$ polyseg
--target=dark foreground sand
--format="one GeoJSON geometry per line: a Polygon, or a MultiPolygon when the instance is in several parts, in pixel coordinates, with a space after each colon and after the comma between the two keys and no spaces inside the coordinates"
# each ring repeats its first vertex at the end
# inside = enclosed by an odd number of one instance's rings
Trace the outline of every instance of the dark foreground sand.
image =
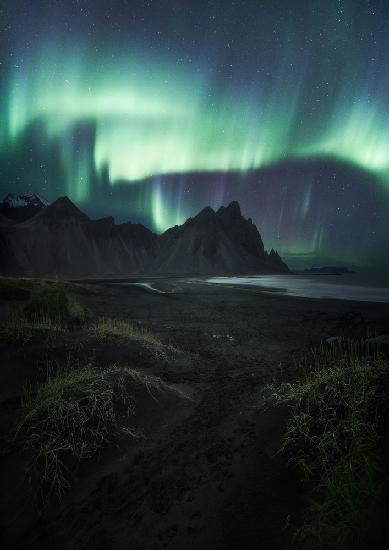
{"type": "MultiPolygon", "coordinates": [[[[114,362],[129,365],[159,376],[165,381],[185,391],[193,400],[163,399],[159,402],[142,401],[137,417],[148,439],[104,451],[99,458],[83,464],[75,477],[74,485],[61,504],[54,503],[40,516],[24,473],[25,459],[19,453],[1,456],[1,508],[3,548],[153,550],[165,548],[179,550],[290,549],[293,530],[299,523],[308,492],[284,454],[278,452],[289,411],[262,405],[261,389],[267,382],[292,380],[299,374],[298,364],[308,351],[328,338],[338,336],[358,338],[368,334],[389,334],[389,305],[335,301],[323,301],[264,294],[256,290],[224,288],[172,279],[158,281],[155,286],[167,294],[152,293],[145,288],[102,282],[78,286],[79,298],[98,316],[126,318],[150,328],[165,342],[170,342],[183,351],[172,361],[159,361],[135,345],[95,341],[82,330],[75,330],[57,340],[34,341],[25,348],[0,344],[1,373],[0,396],[1,429],[8,429],[17,417],[23,383],[42,378],[47,360],[64,361],[69,352],[81,358],[93,356],[97,364],[103,366],[114,362]]],[[[3,313],[10,301],[1,301],[3,313]]],[[[386,534],[382,531],[376,538],[383,541],[386,534]]],[[[377,529],[385,529],[388,524],[382,521],[377,529]]]]}

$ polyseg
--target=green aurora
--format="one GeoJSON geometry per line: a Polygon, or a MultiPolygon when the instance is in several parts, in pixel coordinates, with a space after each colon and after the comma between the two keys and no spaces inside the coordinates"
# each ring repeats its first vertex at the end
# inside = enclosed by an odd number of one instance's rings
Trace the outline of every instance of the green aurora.
{"type": "Polygon", "coordinates": [[[207,204],[215,207],[237,198],[259,227],[267,243],[285,253],[326,257],[340,258],[363,265],[365,250],[375,249],[370,265],[379,263],[389,230],[386,213],[389,196],[389,3],[354,0],[262,2],[247,0],[241,4],[219,0],[191,2],[117,2],[116,6],[97,1],[57,2],[54,12],[49,1],[26,2],[20,11],[16,3],[8,2],[0,37],[0,103],[0,192],[35,190],[52,200],[64,193],[93,215],[113,214],[118,218],[139,221],[159,232],[181,222],[207,204]],[[292,163],[301,166],[318,159],[319,172],[285,172],[270,185],[251,178],[251,172],[292,163]],[[362,212],[368,196],[371,201],[371,212],[362,212]],[[355,227],[369,228],[356,239],[355,227]]]}
{"type": "MultiPolygon", "coordinates": [[[[104,71],[100,70],[102,62],[85,52],[56,50],[48,47],[23,69],[15,68],[9,78],[2,121],[1,147],[6,150],[12,147],[31,123],[42,121],[45,132],[44,140],[67,135],[76,124],[92,122],[97,125],[93,153],[94,168],[99,172],[107,166],[111,185],[120,180],[131,182],[161,174],[200,171],[245,171],[274,163],[287,158],[327,156],[347,161],[376,174],[389,191],[389,120],[378,89],[376,102],[362,93],[356,100],[342,91],[330,107],[316,119],[304,116],[307,103],[303,70],[291,87],[288,69],[281,68],[272,90],[257,89],[255,94],[238,95],[236,91],[228,90],[218,97],[210,92],[210,83],[206,73],[195,72],[195,76],[151,60],[118,56],[103,61],[104,71]]],[[[68,168],[67,194],[81,202],[91,193],[88,170],[89,162],[81,150],[78,159],[70,159],[64,138],[62,163],[68,168]]]]}

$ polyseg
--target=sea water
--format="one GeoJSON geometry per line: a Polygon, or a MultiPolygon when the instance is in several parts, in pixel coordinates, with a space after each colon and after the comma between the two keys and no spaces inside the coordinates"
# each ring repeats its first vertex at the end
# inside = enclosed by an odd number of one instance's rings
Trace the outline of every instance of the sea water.
{"type": "Polygon", "coordinates": [[[238,277],[213,277],[206,279],[209,284],[241,285],[247,287],[253,287],[265,292],[276,292],[282,294],[302,297],[322,299],[337,299],[358,301],[379,302],[389,303],[389,277],[362,276],[357,274],[337,275],[306,275],[286,274],[284,275],[265,275],[238,277]]]}

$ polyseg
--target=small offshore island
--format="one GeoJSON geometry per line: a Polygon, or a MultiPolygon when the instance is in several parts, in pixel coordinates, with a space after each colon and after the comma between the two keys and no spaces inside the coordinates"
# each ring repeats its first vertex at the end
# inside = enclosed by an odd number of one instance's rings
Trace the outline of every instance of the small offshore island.
{"type": "Polygon", "coordinates": [[[337,266],[324,266],[322,267],[313,267],[300,270],[293,270],[293,273],[298,274],[308,274],[329,275],[337,275],[352,274],[356,271],[351,270],[347,267],[337,266]]]}

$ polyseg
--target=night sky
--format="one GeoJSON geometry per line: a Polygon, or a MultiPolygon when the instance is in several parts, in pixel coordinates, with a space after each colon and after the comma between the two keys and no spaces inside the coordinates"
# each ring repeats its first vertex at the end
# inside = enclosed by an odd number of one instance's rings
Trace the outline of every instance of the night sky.
{"type": "Polygon", "coordinates": [[[13,0],[0,3],[0,193],[37,191],[50,200],[66,194],[91,216],[115,215],[117,219],[141,222],[159,232],[186,219],[208,204],[215,207],[239,199],[244,214],[253,217],[268,247],[275,246],[292,265],[317,265],[332,262],[374,270],[389,270],[389,1],[305,0],[129,1],[13,0]]]}

